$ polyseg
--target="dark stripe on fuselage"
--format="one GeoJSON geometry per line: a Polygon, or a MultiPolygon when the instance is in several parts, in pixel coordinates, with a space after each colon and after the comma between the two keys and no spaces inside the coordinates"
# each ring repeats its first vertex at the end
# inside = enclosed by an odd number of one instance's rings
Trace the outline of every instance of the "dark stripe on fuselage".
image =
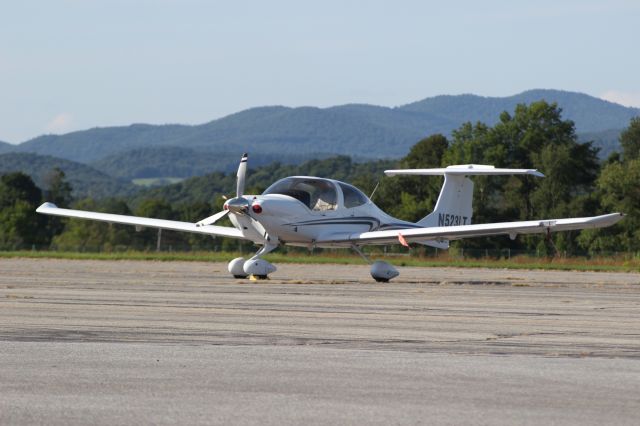
{"type": "Polygon", "coordinates": [[[413,229],[422,228],[423,226],[416,224],[405,223],[401,224],[384,224],[379,227],[378,230],[396,230],[409,229],[413,229]]]}
{"type": "Polygon", "coordinates": [[[369,226],[369,231],[376,229],[381,225],[378,219],[371,217],[342,217],[340,218],[330,218],[313,220],[293,223],[285,224],[288,226],[306,226],[329,225],[355,225],[360,224],[369,226]]]}
{"type": "Polygon", "coordinates": [[[406,223],[396,223],[380,224],[380,222],[377,218],[371,217],[356,217],[346,218],[332,218],[322,219],[286,224],[288,226],[304,226],[327,225],[352,225],[361,224],[369,226],[369,231],[382,230],[395,230],[421,228],[422,226],[416,224],[406,223]]]}

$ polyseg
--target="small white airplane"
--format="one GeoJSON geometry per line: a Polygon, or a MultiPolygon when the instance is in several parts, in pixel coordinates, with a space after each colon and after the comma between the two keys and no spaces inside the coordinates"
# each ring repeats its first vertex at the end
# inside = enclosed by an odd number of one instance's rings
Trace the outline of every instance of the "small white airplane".
{"type": "Polygon", "coordinates": [[[620,212],[592,217],[479,224],[472,224],[473,183],[467,176],[488,175],[509,175],[522,174],[544,177],[535,169],[507,169],[484,165],[457,165],[444,168],[392,170],[385,171],[385,175],[444,175],[444,182],[433,212],[416,223],[396,219],[383,212],[364,194],[352,185],[332,179],[302,176],[287,177],[274,183],[260,195],[244,195],[248,154],[244,154],[238,167],[236,196],[226,201],[222,211],[195,223],[58,208],[55,204],[46,202],[37,209],[37,213],[133,225],[138,229],[148,227],[249,240],[262,247],[249,259],[235,258],[228,265],[228,270],[236,278],[256,277],[265,278],[277,268],[261,257],[282,245],[331,248],[338,247],[352,248],[371,265],[371,275],[377,281],[388,281],[400,274],[390,263],[379,261],[373,262],[361,251],[360,246],[376,244],[403,244],[416,243],[444,249],[449,248],[449,241],[465,238],[495,235],[508,235],[514,240],[517,235],[605,227],[615,224],[624,217],[620,212]],[[234,227],[217,226],[213,223],[228,215],[234,227]]]}

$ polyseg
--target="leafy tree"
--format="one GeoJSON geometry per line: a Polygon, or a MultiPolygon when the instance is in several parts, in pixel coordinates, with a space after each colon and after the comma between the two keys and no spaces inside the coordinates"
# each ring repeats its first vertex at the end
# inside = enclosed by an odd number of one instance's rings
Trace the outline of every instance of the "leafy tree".
{"type": "Polygon", "coordinates": [[[70,184],[66,179],[65,172],[58,167],[55,167],[45,178],[45,199],[55,204],[59,207],[67,208],[70,204],[72,200],[72,188],[70,184]]]}
{"type": "Polygon", "coordinates": [[[620,136],[620,142],[623,149],[622,156],[611,155],[597,180],[597,191],[594,197],[601,203],[600,213],[621,212],[626,215],[623,221],[611,228],[583,231],[580,240],[581,245],[591,251],[640,251],[640,117],[631,119],[629,126],[620,136]]]}
{"type": "Polygon", "coordinates": [[[162,199],[146,199],[137,207],[134,213],[136,216],[149,217],[153,218],[173,220],[176,216],[170,204],[162,199]]]}
{"type": "MultiPolygon", "coordinates": [[[[396,217],[407,220],[416,221],[427,215],[434,208],[443,179],[429,178],[418,176],[397,176],[399,177],[387,178],[382,181],[378,190],[379,195],[376,201],[381,208],[396,217]]],[[[441,166],[443,157],[448,148],[448,140],[442,134],[435,134],[420,140],[399,163],[398,168],[429,168],[441,166]]]]}
{"type": "MultiPolygon", "coordinates": [[[[453,140],[449,149],[443,157],[443,165],[468,164],[492,164],[498,166],[506,164],[506,146],[496,143],[491,137],[491,129],[486,124],[479,122],[475,124],[465,123],[458,129],[453,131],[453,140]]],[[[474,223],[480,223],[504,219],[500,209],[501,200],[497,198],[502,188],[506,184],[503,178],[477,176],[473,178],[474,186],[474,208],[473,219],[474,223]]]]}
{"type": "MultiPolygon", "coordinates": [[[[209,216],[214,213],[222,210],[223,199],[219,196],[218,200],[213,207],[208,203],[203,202],[185,203],[178,205],[174,211],[178,214],[180,220],[182,221],[194,223],[209,216]]],[[[190,233],[182,236],[189,249],[194,250],[211,250],[220,248],[223,239],[219,237],[212,238],[207,235],[202,235],[190,233]]],[[[217,222],[215,225],[232,226],[228,219],[217,222]]]]}
{"type": "Polygon", "coordinates": [[[39,221],[34,220],[34,213],[35,207],[31,204],[24,200],[16,200],[11,207],[0,210],[0,247],[11,250],[14,249],[23,249],[31,247],[32,243],[38,245],[44,241],[38,230],[39,221]]]}
{"type": "Polygon", "coordinates": [[[602,171],[597,184],[597,194],[602,206],[602,213],[621,212],[627,216],[618,224],[613,227],[584,231],[580,237],[581,245],[593,252],[602,251],[632,251],[636,252],[640,250],[640,158],[628,161],[613,163],[606,166],[602,171]]]}
{"type": "MultiPolygon", "coordinates": [[[[66,208],[71,204],[72,198],[72,188],[70,184],[66,179],[65,173],[60,168],[56,167],[46,175],[44,180],[46,185],[44,193],[44,197],[47,201],[52,202],[59,207],[66,208]]],[[[50,238],[61,233],[64,228],[65,219],[53,216],[47,216],[47,227],[50,238]]]]}
{"type": "Polygon", "coordinates": [[[42,196],[42,192],[34,183],[31,177],[21,172],[15,172],[0,176],[0,209],[12,206],[17,200],[22,200],[32,205],[37,206],[41,202],[42,196]]]}
{"type": "Polygon", "coordinates": [[[631,119],[629,126],[620,134],[620,143],[624,153],[624,157],[625,161],[633,160],[640,157],[640,117],[636,117],[631,119]]]}
{"type": "MultiPolygon", "coordinates": [[[[138,232],[135,237],[136,245],[140,248],[149,249],[156,248],[161,241],[161,246],[168,247],[182,247],[186,246],[186,238],[184,234],[166,230],[160,231],[157,229],[145,229],[138,232]]],[[[161,199],[146,199],[140,203],[134,212],[134,215],[144,217],[172,220],[179,219],[177,214],[169,203],[161,199]]]]}
{"type": "Polygon", "coordinates": [[[29,176],[20,172],[16,172],[0,176],[0,247],[8,249],[30,248],[32,244],[40,245],[48,243],[46,228],[46,217],[36,214],[35,210],[41,202],[42,196],[41,190],[37,187],[29,176]]]}

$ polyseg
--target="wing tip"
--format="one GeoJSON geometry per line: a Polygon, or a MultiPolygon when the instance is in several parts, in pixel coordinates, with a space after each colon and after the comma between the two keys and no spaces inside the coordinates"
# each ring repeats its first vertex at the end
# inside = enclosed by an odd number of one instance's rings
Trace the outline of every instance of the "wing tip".
{"type": "Polygon", "coordinates": [[[58,207],[54,203],[50,202],[44,202],[43,204],[36,209],[36,212],[41,212],[50,209],[57,209],[58,207]]]}

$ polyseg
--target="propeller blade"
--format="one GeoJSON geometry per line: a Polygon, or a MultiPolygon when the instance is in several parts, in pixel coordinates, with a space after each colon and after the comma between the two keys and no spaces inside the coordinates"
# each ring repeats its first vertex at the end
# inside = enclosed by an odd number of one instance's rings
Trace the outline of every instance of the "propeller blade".
{"type": "Polygon", "coordinates": [[[228,214],[230,212],[227,210],[223,210],[196,223],[196,226],[201,227],[199,226],[211,225],[228,214]]]}
{"type": "Polygon", "coordinates": [[[244,194],[245,180],[247,165],[248,154],[244,153],[241,159],[238,170],[237,175],[237,188],[236,197],[242,197],[244,194]]]}

